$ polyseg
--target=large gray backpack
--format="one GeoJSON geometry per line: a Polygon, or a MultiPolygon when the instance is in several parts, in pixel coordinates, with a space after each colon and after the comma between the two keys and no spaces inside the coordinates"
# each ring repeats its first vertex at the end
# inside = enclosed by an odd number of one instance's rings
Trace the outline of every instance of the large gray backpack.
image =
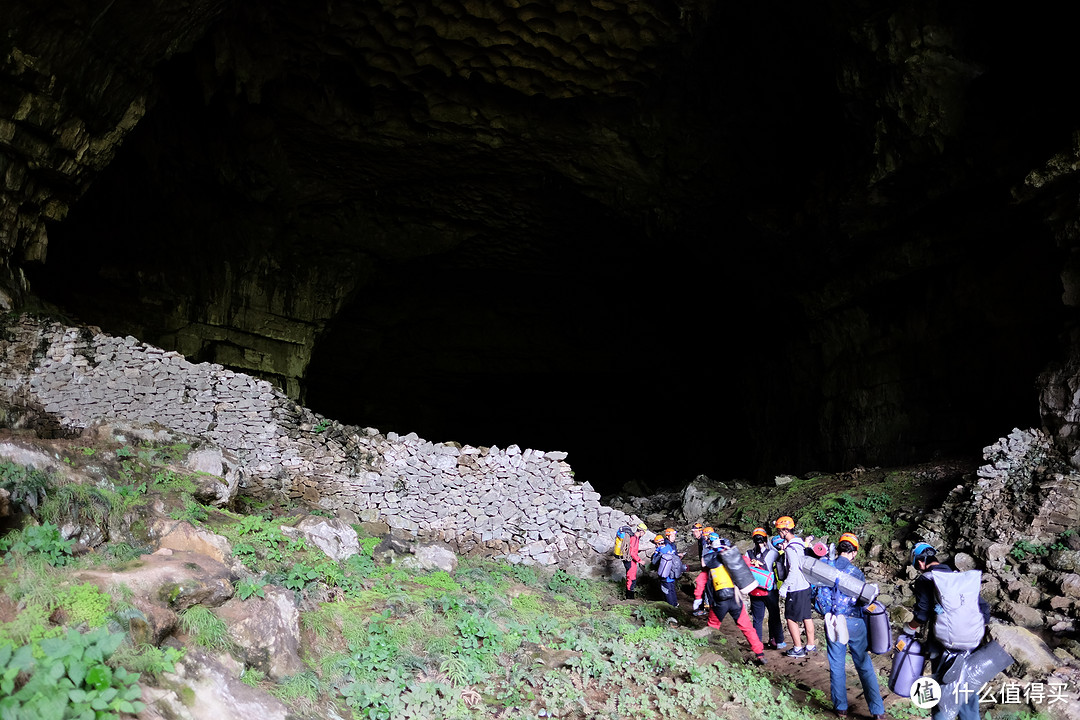
{"type": "Polygon", "coordinates": [[[985,629],[985,624],[979,606],[979,594],[981,587],[981,572],[977,570],[970,570],[965,572],[945,572],[937,571],[929,573],[935,586],[937,597],[936,615],[934,619],[933,628],[934,637],[945,647],[952,650],[973,650],[981,644],[985,629]]]}

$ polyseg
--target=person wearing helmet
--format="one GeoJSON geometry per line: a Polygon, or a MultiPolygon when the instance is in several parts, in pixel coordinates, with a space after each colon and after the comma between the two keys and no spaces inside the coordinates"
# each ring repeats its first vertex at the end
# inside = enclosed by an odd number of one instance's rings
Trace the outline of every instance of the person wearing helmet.
{"type": "MultiPolygon", "coordinates": [[[[778,583],[770,590],[759,587],[749,592],[753,626],[759,637],[764,643],[763,625],[766,612],[768,613],[769,633],[768,647],[772,649],[787,649],[780,613],[778,583]]],[[[774,574],[776,564],[779,558],[779,552],[769,543],[768,536],[764,528],[754,528],[752,535],[753,546],[747,551],[747,557],[750,564],[774,574]]]]}
{"type": "Polygon", "coordinates": [[[710,628],[719,629],[724,618],[729,615],[733,618],[738,628],[747,640],[759,664],[766,664],[763,645],[759,635],[754,629],[741,592],[735,585],[722,561],[721,554],[734,545],[730,539],[721,537],[714,532],[709,537],[711,551],[703,560],[709,571],[711,580],[706,586],[706,594],[709,598],[710,606],[707,623],[710,628]]]}
{"type": "MultiPolygon", "coordinates": [[[[903,632],[909,639],[924,625],[930,624],[927,640],[923,645],[923,652],[930,657],[932,677],[944,686],[943,675],[946,668],[946,660],[950,653],[935,636],[933,625],[930,621],[937,613],[937,590],[932,576],[937,573],[952,573],[955,569],[939,561],[937,549],[925,542],[919,542],[912,548],[911,565],[920,573],[913,583],[915,602],[913,609],[913,620],[906,624],[903,632]]],[[[958,720],[980,720],[979,692],[971,692],[959,706],[958,720]]],[[[989,622],[990,614],[988,603],[979,594],[977,606],[984,625],[989,622]]],[[[938,704],[931,717],[936,720],[940,717],[938,704]]]]}
{"type": "MultiPolygon", "coordinates": [[[[868,652],[868,633],[863,609],[857,605],[853,599],[833,588],[821,586],[815,589],[817,609],[825,616],[827,636],[827,651],[830,673],[830,690],[832,703],[837,715],[842,718],[847,716],[848,706],[845,665],[846,654],[850,653],[860,680],[870,713],[875,720],[885,720],[885,711],[876,672],[868,652]]],[[[865,582],[864,573],[852,563],[859,549],[859,539],[852,533],[845,533],[840,536],[837,546],[838,556],[828,562],[838,570],[865,582]]]]}
{"type": "Polygon", "coordinates": [[[647,530],[645,523],[641,522],[636,526],[634,535],[629,538],[627,551],[624,556],[624,566],[626,573],[626,590],[625,595],[626,599],[635,599],[638,574],[641,561],[639,553],[641,539],[645,534],[647,530]]]}
{"type": "Polygon", "coordinates": [[[707,607],[703,607],[705,586],[708,578],[708,572],[704,565],[703,560],[709,543],[708,535],[713,533],[713,528],[704,526],[699,522],[694,524],[691,532],[693,537],[697,542],[698,559],[700,568],[695,578],[694,589],[694,597],[692,614],[699,617],[707,614],[707,607]]]}
{"type": "Polygon", "coordinates": [[[786,593],[784,608],[789,632],[793,640],[794,647],[786,652],[787,657],[805,657],[808,653],[816,652],[815,635],[812,617],[812,606],[810,594],[810,583],[803,573],[799,559],[806,553],[805,543],[795,532],[795,524],[791,516],[782,516],[775,521],[775,526],[783,541],[783,571],[786,593]],[[806,646],[802,645],[802,629],[806,631],[806,646]]]}
{"type": "MultiPolygon", "coordinates": [[[[677,532],[672,528],[666,528],[661,535],[657,536],[658,541],[651,560],[651,566],[654,571],[659,568],[662,554],[673,553],[681,557],[686,553],[678,553],[675,541],[677,532]]],[[[676,591],[676,578],[668,578],[660,577],[660,587],[666,601],[674,607],[678,607],[678,603],[676,591]]]]}

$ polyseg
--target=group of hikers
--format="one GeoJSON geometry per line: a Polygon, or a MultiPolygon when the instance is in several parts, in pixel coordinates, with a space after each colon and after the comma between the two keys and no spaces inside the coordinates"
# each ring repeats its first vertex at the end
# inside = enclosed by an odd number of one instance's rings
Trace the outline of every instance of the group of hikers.
{"type": "MultiPolygon", "coordinates": [[[[864,573],[853,563],[860,548],[859,538],[851,532],[841,534],[831,550],[823,543],[798,535],[793,518],[786,516],[776,519],[774,536],[760,526],[751,532],[751,547],[742,554],[731,540],[698,521],[690,530],[693,541],[691,560],[683,561],[688,551],[677,548],[675,528],[667,528],[652,539],[655,547],[650,557],[644,559],[640,543],[649,531],[644,523],[620,529],[615,548],[626,569],[626,599],[635,599],[644,563],[657,574],[664,600],[678,608],[677,581],[686,574],[694,575],[692,615],[706,618],[709,628],[718,628],[729,614],[745,637],[758,664],[766,664],[765,648],[780,651],[789,658],[803,658],[818,651],[812,612],[817,610],[825,620],[832,705],[837,717],[847,717],[848,707],[845,666],[846,656],[850,653],[873,720],[884,720],[885,710],[878,678],[869,653],[867,603],[838,590],[838,585],[816,585],[804,574],[801,556],[817,557],[838,571],[865,583],[864,573]],[[734,553],[753,571],[756,586],[744,594],[727,567],[734,553]],[[791,647],[787,644],[781,615],[781,598],[791,647]]],[[[904,627],[896,648],[903,648],[923,625],[931,627],[924,646],[935,679],[942,680],[949,657],[957,657],[948,644],[935,639],[935,613],[941,613],[941,598],[933,577],[954,571],[937,559],[937,551],[927,543],[917,543],[911,552],[911,565],[920,573],[912,588],[915,596],[914,619],[904,627]]],[[[947,716],[935,710],[933,718],[959,716],[960,720],[979,720],[978,695],[967,691],[947,716]]],[[[979,596],[977,613],[968,624],[977,627],[980,638],[989,616],[988,604],[979,596]]],[[[891,628],[886,643],[892,648],[891,628]]]]}

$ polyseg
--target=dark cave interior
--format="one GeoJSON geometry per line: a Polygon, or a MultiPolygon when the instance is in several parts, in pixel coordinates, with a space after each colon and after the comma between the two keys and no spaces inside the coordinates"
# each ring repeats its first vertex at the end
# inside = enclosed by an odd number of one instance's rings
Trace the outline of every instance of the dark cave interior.
{"type": "MultiPolygon", "coordinates": [[[[167,347],[180,318],[206,323],[224,280],[286,286],[301,269],[335,267],[357,280],[338,310],[321,325],[300,381],[300,399],[315,411],[344,422],[444,441],[567,451],[578,477],[607,493],[634,479],[654,489],[675,487],[698,474],[767,482],[774,474],[918,462],[947,455],[973,456],[1013,427],[1039,426],[1035,377],[1060,352],[1059,337],[1070,316],[1060,301],[1062,254],[1038,213],[1010,202],[1010,191],[1074,126],[1069,99],[1044,94],[1049,77],[1025,46],[991,43],[1007,19],[966,24],[965,47],[981,70],[967,93],[964,125],[939,154],[912,140],[898,170],[878,183],[865,182],[878,103],[836,89],[838,54],[855,52],[827,28],[837,19],[813,16],[770,25],[747,8],[746,15],[708,23],[684,58],[653,84],[648,109],[602,98],[558,102],[472,81],[468,92],[538,123],[571,128],[632,113],[659,126],[654,178],[635,184],[618,173],[580,179],[522,145],[480,151],[470,137],[426,141],[424,126],[404,143],[375,127],[377,116],[414,113],[415,91],[359,86],[347,63],[297,69],[266,84],[257,102],[230,88],[231,76],[206,79],[214,50],[209,39],[157,69],[155,104],[65,220],[49,226],[48,262],[26,269],[36,294],[76,320],[167,347]],[[296,112],[296,103],[325,102],[351,118],[349,143],[296,112]],[[661,157],[677,150],[698,160],[661,157]]],[[[218,360],[210,338],[192,360],[218,360]]]]}

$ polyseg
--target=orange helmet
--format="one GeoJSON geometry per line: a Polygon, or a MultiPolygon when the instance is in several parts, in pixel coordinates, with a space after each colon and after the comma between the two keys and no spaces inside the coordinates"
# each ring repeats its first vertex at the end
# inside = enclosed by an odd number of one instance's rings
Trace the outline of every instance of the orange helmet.
{"type": "Polygon", "coordinates": [[[671,528],[666,528],[663,532],[664,537],[673,538],[676,534],[675,529],[671,528]]]}
{"type": "Polygon", "coordinates": [[[857,537],[852,533],[844,533],[839,537],[838,542],[849,542],[854,548],[857,552],[859,549],[859,542],[857,537]]]}
{"type": "Polygon", "coordinates": [[[692,527],[694,529],[703,529],[704,527],[703,523],[699,522],[695,522],[692,527]]]}
{"type": "Polygon", "coordinates": [[[764,528],[758,527],[752,531],[752,537],[761,536],[767,538],[768,535],[764,528]]]}
{"type": "Polygon", "coordinates": [[[706,526],[703,530],[703,535],[707,536],[711,533],[715,532],[714,528],[706,526]]]}
{"type": "Polygon", "coordinates": [[[782,516],[775,521],[775,528],[780,529],[794,530],[795,526],[794,520],[789,516],[782,516]]]}
{"type": "Polygon", "coordinates": [[[657,545],[665,542],[665,537],[661,534],[657,534],[653,539],[653,543],[657,545]]]}

